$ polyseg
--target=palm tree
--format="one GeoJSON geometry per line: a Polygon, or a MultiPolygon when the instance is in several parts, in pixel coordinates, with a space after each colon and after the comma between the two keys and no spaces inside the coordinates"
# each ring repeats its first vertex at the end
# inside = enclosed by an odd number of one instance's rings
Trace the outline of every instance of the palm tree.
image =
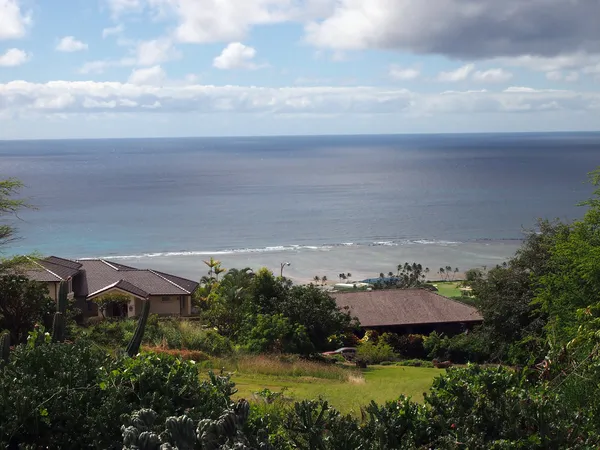
{"type": "Polygon", "coordinates": [[[321,281],[322,285],[325,285],[327,282],[328,281],[327,276],[325,276],[325,275],[321,277],[321,281]]]}
{"type": "Polygon", "coordinates": [[[443,279],[445,273],[445,269],[444,268],[440,268],[438,272],[438,275],[439,273],[441,279],[443,279]]]}
{"type": "Polygon", "coordinates": [[[319,276],[317,275],[316,275],[313,280],[315,281],[315,284],[319,284],[320,280],[321,280],[319,276]]]}
{"type": "Polygon", "coordinates": [[[394,275],[392,271],[390,271],[389,273],[388,271],[388,276],[389,278],[393,278],[393,274],[394,275]]]}
{"type": "Polygon", "coordinates": [[[214,268],[215,277],[218,282],[219,275],[222,273],[226,272],[227,269],[223,268],[221,268],[220,263],[214,268]]]}
{"type": "Polygon", "coordinates": [[[208,276],[212,276],[216,267],[220,266],[221,262],[218,260],[216,260],[211,256],[209,260],[207,261],[205,260],[203,261],[209,268],[208,276]]]}
{"type": "Polygon", "coordinates": [[[459,273],[459,268],[457,267],[455,269],[454,267],[453,281],[455,278],[457,276],[455,275],[459,273]]]}
{"type": "Polygon", "coordinates": [[[451,266],[447,266],[445,267],[446,273],[446,279],[449,280],[449,277],[452,271],[452,267],[451,266]]]}
{"type": "Polygon", "coordinates": [[[347,279],[350,280],[352,276],[352,275],[351,273],[347,273],[346,276],[347,279]]]}
{"type": "Polygon", "coordinates": [[[385,278],[385,275],[382,271],[379,275],[379,278],[383,278],[381,279],[385,278]]]}

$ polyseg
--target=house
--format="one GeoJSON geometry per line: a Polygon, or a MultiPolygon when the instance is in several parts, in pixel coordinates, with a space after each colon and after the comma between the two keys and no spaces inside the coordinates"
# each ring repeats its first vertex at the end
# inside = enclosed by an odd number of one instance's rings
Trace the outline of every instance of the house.
{"type": "Polygon", "coordinates": [[[154,314],[174,316],[191,316],[192,295],[198,286],[197,282],[154,270],[143,270],[102,259],[84,260],[76,261],[53,256],[35,261],[24,272],[31,279],[46,283],[51,298],[57,300],[61,282],[68,282],[68,296],[75,300],[76,307],[80,308],[86,317],[96,316],[100,313],[96,304],[93,300],[104,295],[119,294],[128,300],[125,304],[114,304],[103,313],[107,316],[134,317],[140,314],[143,300],[150,300],[150,313],[154,314]]]}
{"type": "Polygon", "coordinates": [[[351,315],[358,318],[363,329],[372,329],[382,332],[388,331],[403,334],[428,334],[434,331],[450,335],[462,332],[484,321],[476,308],[448,298],[426,289],[390,289],[355,292],[341,292],[332,294],[338,306],[343,309],[348,309],[351,315]]]}

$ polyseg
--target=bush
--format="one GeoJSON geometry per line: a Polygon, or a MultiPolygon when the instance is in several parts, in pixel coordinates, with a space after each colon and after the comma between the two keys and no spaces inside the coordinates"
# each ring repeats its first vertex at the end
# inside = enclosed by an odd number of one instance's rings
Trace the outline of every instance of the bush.
{"type": "Polygon", "coordinates": [[[455,363],[463,363],[472,362],[481,363],[487,361],[490,357],[491,352],[489,340],[483,334],[476,332],[456,335],[450,338],[434,332],[424,339],[424,347],[427,352],[429,357],[444,360],[450,360],[455,363]]]}
{"type": "MultiPolygon", "coordinates": [[[[233,345],[230,340],[211,329],[204,329],[197,323],[191,321],[170,319],[166,320],[159,320],[157,315],[151,315],[148,320],[143,341],[145,345],[170,349],[176,349],[200,351],[215,356],[227,355],[233,353],[233,345]]],[[[124,348],[132,337],[137,324],[136,320],[124,319],[106,319],[84,328],[76,327],[73,331],[77,337],[85,337],[103,346],[114,348],[124,348]]]]}
{"type": "Polygon", "coordinates": [[[280,314],[276,315],[265,315],[259,314],[255,319],[253,326],[247,331],[242,339],[245,343],[243,348],[250,353],[292,353],[308,355],[314,351],[314,347],[309,339],[304,325],[292,324],[289,319],[280,314]]]}
{"type": "Polygon", "coordinates": [[[382,340],[393,348],[393,349],[400,357],[408,359],[423,359],[427,357],[427,352],[424,347],[424,336],[417,334],[401,335],[394,333],[385,333],[380,336],[380,340],[382,340]]]}
{"type": "Polygon", "coordinates": [[[411,359],[402,361],[396,363],[396,365],[401,366],[416,367],[420,367],[433,368],[434,366],[432,362],[431,361],[415,359],[411,359]]]}
{"type": "Polygon", "coordinates": [[[120,416],[140,408],[151,408],[160,411],[161,421],[172,415],[188,414],[195,419],[216,418],[229,403],[229,397],[234,391],[227,377],[213,376],[210,381],[201,382],[196,364],[180,360],[174,356],[143,353],[134,358],[112,358],[98,347],[82,341],[71,344],[39,343],[35,346],[32,339],[29,345],[18,346],[11,354],[9,362],[1,367],[0,375],[0,448],[56,448],[67,449],[92,448],[120,448],[121,434],[119,428],[121,421],[120,416]]]}
{"type": "Polygon", "coordinates": [[[391,346],[384,342],[381,341],[376,344],[369,342],[362,343],[358,346],[356,354],[356,360],[370,364],[377,364],[386,361],[391,361],[397,359],[397,356],[394,352],[391,346]]]}

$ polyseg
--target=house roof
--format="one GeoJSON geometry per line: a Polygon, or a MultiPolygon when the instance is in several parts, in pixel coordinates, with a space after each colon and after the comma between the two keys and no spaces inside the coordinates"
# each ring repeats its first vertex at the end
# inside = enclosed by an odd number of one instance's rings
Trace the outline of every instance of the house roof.
{"type": "Polygon", "coordinates": [[[150,270],[142,270],[104,260],[81,260],[82,270],[85,274],[80,283],[74,285],[74,295],[88,297],[98,295],[111,288],[116,287],[138,296],[146,297],[150,295],[184,295],[191,294],[197,287],[198,283],[168,274],[164,274],[150,270]]]}
{"type": "Polygon", "coordinates": [[[417,325],[451,323],[479,322],[483,320],[477,309],[454,300],[442,296],[426,289],[390,289],[348,293],[334,293],[333,295],[340,308],[349,308],[351,315],[357,317],[362,327],[417,325]]]}
{"type": "Polygon", "coordinates": [[[31,259],[32,265],[25,270],[26,276],[31,279],[44,282],[59,282],[64,281],[78,273],[81,267],[81,263],[52,256],[47,258],[38,260],[31,259]]]}
{"type": "Polygon", "coordinates": [[[162,272],[138,269],[118,263],[100,259],[75,261],[52,256],[39,260],[32,260],[32,266],[26,268],[24,272],[30,279],[43,282],[61,282],[73,276],[73,290],[76,297],[88,297],[95,296],[114,288],[123,290],[139,297],[145,298],[151,295],[189,295],[198,287],[197,282],[162,272]]]}

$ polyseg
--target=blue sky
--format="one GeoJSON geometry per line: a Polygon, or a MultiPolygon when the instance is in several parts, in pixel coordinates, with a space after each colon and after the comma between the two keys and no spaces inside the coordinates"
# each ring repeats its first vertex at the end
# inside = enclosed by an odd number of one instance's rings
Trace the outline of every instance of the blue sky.
{"type": "Polygon", "coordinates": [[[585,0],[361,0],[0,0],[0,139],[305,134],[598,130],[600,122],[600,30],[596,22],[600,14],[600,2],[585,0]]]}

